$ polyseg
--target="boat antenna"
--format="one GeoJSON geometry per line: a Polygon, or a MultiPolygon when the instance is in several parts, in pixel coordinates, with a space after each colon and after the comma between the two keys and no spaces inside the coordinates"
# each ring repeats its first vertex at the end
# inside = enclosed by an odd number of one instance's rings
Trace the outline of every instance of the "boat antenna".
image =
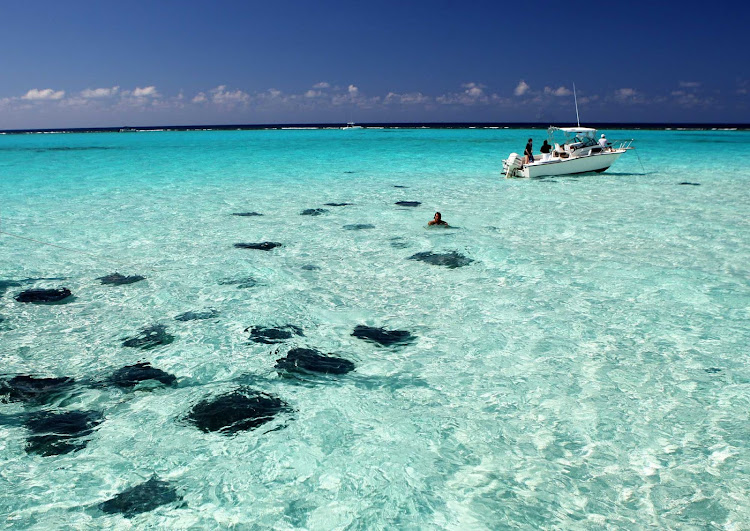
{"type": "Polygon", "coordinates": [[[580,122],[578,109],[577,102],[577,98],[576,94],[575,83],[573,83],[574,95],[575,106],[576,110],[577,126],[580,127],[580,122]]]}

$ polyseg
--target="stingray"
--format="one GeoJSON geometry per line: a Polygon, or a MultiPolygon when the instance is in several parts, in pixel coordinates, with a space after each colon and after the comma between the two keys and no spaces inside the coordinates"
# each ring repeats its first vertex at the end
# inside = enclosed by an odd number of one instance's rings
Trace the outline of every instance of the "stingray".
{"type": "Polygon", "coordinates": [[[45,304],[62,302],[71,297],[72,295],[71,291],[67,288],[59,288],[55,289],[31,289],[22,292],[15,297],[16,301],[24,303],[45,304]]]}
{"type": "Polygon", "coordinates": [[[210,308],[205,310],[199,311],[189,311],[181,314],[175,317],[175,320],[180,321],[204,320],[218,317],[219,313],[217,310],[210,308]]]}
{"type": "Polygon", "coordinates": [[[117,272],[106,276],[97,278],[97,280],[100,280],[102,284],[107,285],[126,285],[141,281],[145,279],[145,277],[139,275],[125,276],[117,272]]]}
{"type": "Polygon", "coordinates": [[[227,435],[234,434],[241,431],[252,430],[270,421],[278,414],[289,410],[288,405],[278,397],[243,387],[226,394],[199,402],[191,409],[187,416],[187,420],[204,432],[217,432],[227,435]]]}
{"type": "Polygon", "coordinates": [[[446,253],[420,252],[409,257],[409,260],[415,260],[422,261],[429,264],[443,266],[452,269],[469,265],[473,260],[454,251],[446,253]]]}
{"type": "Polygon", "coordinates": [[[283,246],[282,244],[277,242],[261,242],[259,243],[235,243],[234,246],[236,248],[269,251],[277,247],[283,246]]]}
{"type": "Polygon", "coordinates": [[[151,349],[158,346],[170,344],[174,341],[174,336],[167,333],[164,325],[158,324],[143,328],[139,334],[122,342],[123,346],[133,348],[139,348],[143,350],[151,349]]]}
{"type": "Polygon", "coordinates": [[[239,289],[245,289],[254,287],[259,285],[259,281],[249,275],[248,277],[233,279],[224,279],[217,282],[221,285],[235,285],[239,289]]]}
{"type": "Polygon", "coordinates": [[[318,209],[307,209],[302,211],[300,215],[314,216],[318,216],[330,212],[326,209],[316,208],[318,209]]]}
{"type": "Polygon", "coordinates": [[[23,425],[32,433],[27,439],[26,452],[47,456],[64,454],[79,450],[85,447],[88,443],[87,436],[91,434],[96,426],[103,422],[103,417],[99,412],[91,411],[76,411],[58,412],[44,411],[29,417],[23,425]]]}
{"type": "Polygon", "coordinates": [[[383,328],[378,328],[362,325],[357,325],[351,335],[364,340],[384,346],[395,346],[409,344],[417,338],[408,331],[400,330],[387,330],[383,328]]]}
{"type": "Polygon", "coordinates": [[[66,377],[42,378],[29,375],[18,375],[6,380],[0,381],[0,397],[5,396],[8,401],[29,402],[47,402],[56,396],[70,391],[75,385],[75,379],[66,377]]]}
{"type": "Polygon", "coordinates": [[[160,480],[155,476],[147,481],[125,490],[112,498],[98,505],[100,510],[109,514],[121,514],[127,518],[146,512],[152,511],[158,507],[178,501],[182,499],[175,489],[169,482],[160,480]]]}
{"type": "Polygon", "coordinates": [[[342,227],[346,230],[359,230],[374,229],[375,227],[374,225],[370,224],[351,224],[349,225],[345,225],[342,227]]]}
{"type": "Polygon", "coordinates": [[[355,364],[348,360],[330,355],[326,355],[314,349],[304,348],[293,348],[284,357],[277,360],[275,366],[276,370],[282,370],[290,373],[307,374],[311,373],[330,374],[344,374],[355,370],[355,364]]]}
{"type": "Polygon", "coordinates": [[[140,362],[134,365],[129,365],[115,371],[109,380],[113,385],[124,388],[132,388],[145,381],[156,381],[168,386],[172,386],[176,385],[177,381],[175,376],[157,368],[152,367],[149,363],[140,362]]]}
{"type": "Polygon", "coordinates": [[[280,343],[287,339],[291,339],[294,335],[299,336],[304,336],[302,329],[293,325],[282,325],[284,326],[270,327],[265,327],[255,326],[245,329],[245,332],[250,332],[250,340],[257,343],[270,344],[280,343]]]}

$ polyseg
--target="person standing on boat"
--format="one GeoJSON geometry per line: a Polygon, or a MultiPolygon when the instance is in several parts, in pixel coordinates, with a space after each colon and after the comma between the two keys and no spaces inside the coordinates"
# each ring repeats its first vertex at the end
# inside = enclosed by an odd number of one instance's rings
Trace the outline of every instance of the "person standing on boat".
{"type": "Polygon", "coordinates": [[[535,162],[533,154],[532,140],[533,139],[529,138],[524,153],[524,164],[527,164],[535,162]]]}
{"type": "Polygon", "coordinates": [[[547,140],[544,140],[542,145],[540,149],[540,151],[543,155],[543,161],[545,161],[549,159],[551,150],[551,146],[549,145],[547,140]]]}

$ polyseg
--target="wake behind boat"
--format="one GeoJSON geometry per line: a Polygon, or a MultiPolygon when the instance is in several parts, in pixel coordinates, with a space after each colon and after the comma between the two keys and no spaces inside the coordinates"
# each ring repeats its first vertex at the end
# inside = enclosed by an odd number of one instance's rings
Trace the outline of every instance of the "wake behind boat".
{"type": "Polygon", "coordinates": [[[512,152],[507,159],[503,160],[503,171],[506,178],[522,177],[529,178],[577,174],[595,172],[600,173],[606,171],[622,154],[631,148],[632,139],[624,140],[607,141],[602,134],[602,141],[596,142],[597,129],[582,127],[573,127],[561,128],[550,126],[548,130],[549,144],[554,148],[551,153],[541,154],[526,162],[524,157],[512,152]],[[561,143],[556,141],[555,135],[559,132],[565,136],[561,143]]]}

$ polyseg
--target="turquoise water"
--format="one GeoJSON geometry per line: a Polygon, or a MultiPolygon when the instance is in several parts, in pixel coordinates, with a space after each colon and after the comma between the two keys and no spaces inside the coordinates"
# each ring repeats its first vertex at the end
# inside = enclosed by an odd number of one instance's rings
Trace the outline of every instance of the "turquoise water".
{"type": "Polygon", "coordinates": [[[521,152],[529,135],[540,145],[543,130],[363,130],[225,131],[0,135],[0,231],[64,247],[52,247],[0,234],[0,281],[15,281],[0,298],[0,365],[2,374],[73,377],[80,385],[44,404],[0,403],[0,514],[9,528],[122,527],[329,529],[744,528],[750,526],[750,369],[748,358],[750,303],[750,175],[746,166],[750,133],[739,131],[606,131],[610,139],[634,137],[636,147],[604,174],[537,180],[506,180],[500,177],[501,160],[512,151],[521,152]],[[231,436],[201,431],[184,419],[194,404],[242,386],[280,397],[290,408],[262,427],[231,436]],[[78,451],[47,457],[27,452],[23,418],[38,411],[100,411],[104,419],[78,451]],[[279,376],[273,363],[291,346],[311,347],[355,362],[353,373],[298,379],[279,376]],[[103,512],[97,505],[155,475],[173,486],[181,499],[131,517],[103,512]],[[178,386],[142,385],[131,391],[103,384],[117,369],[143,360],[177,377],[178,386]],[[359,324],[411,331],[417,341],[398,347],[380,347],[350,335],[359,324]],[[13,300],[23,289],[65,286],[76,296],[68,305],[31,305],[13,300]],[[122,340],[153,324],[164,324],[175,341],[150,350],[124,348],[122,340]],[[300,326],[305,334],[278,345],[250,343],[248,326],[300,326]],[[458,252],[474,262],[453,270],[407,258],[427,252],[458,252]],[[115,271],[147,280],[124,286],[103,286],[97,278],[115,271]],[[236,242],[278,241],[284,245],[269,252],[233,248],[236,242]],[[175,315],[213,308],[215,318],[182,322],[175,315]],[[454,229],[426,229],[436,209],[454,229]],[[318,217],[299,214],[315,207],[329,210],[318,217]],[[398,207],[396,201],[421,201],[417,208],[398,207]],[[345,230],[352,224],[374,225],[375,229],[345,230]],[[263,216],[239,217],[231,214],[252,211],[263,216]]]}

